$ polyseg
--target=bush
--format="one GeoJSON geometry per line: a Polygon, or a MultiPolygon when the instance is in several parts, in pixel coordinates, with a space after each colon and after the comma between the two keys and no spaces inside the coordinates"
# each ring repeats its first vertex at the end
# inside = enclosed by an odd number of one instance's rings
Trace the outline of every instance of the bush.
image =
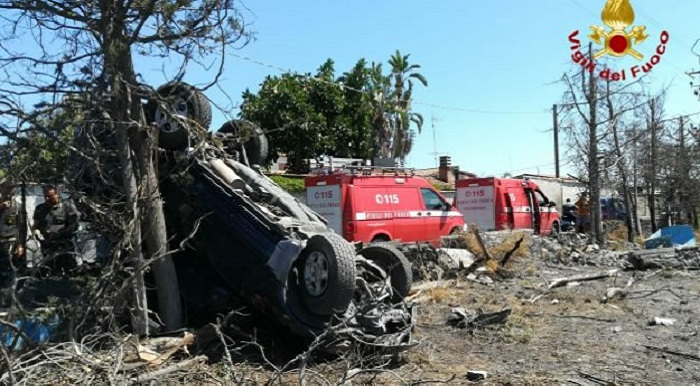
{"type": "Polygon", "coordinates": [[[305,187],[304,178],[296,177],[292,177],[281,175],[271,175],[270,178],[278,185],[283,189],[288,192],[292,194],[300,194],[304,193],[306,189],[305,187]]]}

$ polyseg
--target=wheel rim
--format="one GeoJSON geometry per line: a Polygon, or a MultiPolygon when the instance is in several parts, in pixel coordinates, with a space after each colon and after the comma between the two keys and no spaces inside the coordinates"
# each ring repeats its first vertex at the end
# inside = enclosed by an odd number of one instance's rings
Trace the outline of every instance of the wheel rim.
{"type": "Polygon", "coordinates": [[[189,115],[189,110],[187,102],[184,98],[179,97],[172,100],[169,104],[170,110],[173,114],[169,114],[162,110],[160,106],[156,109],[155,116],[155,120],[161,132],[169,134],[173,133],[181,129],[181,125],[177,118],[186,119],[189,115]]]}
{"type": "Polygon", "coordinates": [[[312,251],[306,259],[304,266],[304,279],[306,288],[309,294],[313,296],[321,296],[325,291],[328,284],[328,276],[329,270],[328,261],[325,255],[319,251],[312,251]]]}

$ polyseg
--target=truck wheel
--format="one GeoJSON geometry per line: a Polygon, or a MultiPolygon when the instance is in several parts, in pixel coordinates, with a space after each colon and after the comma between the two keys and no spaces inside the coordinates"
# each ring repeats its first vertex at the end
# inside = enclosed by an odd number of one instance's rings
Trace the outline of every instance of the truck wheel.
{"type": "Polygon", "coordinates": [[[212,113],[210,103],[202,93],[193,86],[180,82],[172,82],[159,87],[156,93],[158,97],[148,101],[146,111],[149,122],[154,122],[159,128],[159,146],[164,149],[171,150],[179,150],[185,148],[188,143],[188,129],[196,125],[189,121],[193,121],[207,131],[212,121],[212,113]]]}
{"type": "Polygon", "coordinates": [[[318,315],[330,315],[345,311],[352,299],[355,289],[356,272],[355,261],[355,250],[348,242],[341,237],[333,233],[315,235],[310,238],[300,257],[298,266],[302,299],[309,311],[318,315]]]}
{"type": "Polygon", "coordinates": [[[551,234],[552,236],[556,236],[560,234],[561,230],[559,222],[554,222],[552,225],[552,229],[551,234]]]}
{"type": "Polygon", "coordinates": [[[267,158],[269,151],[269,146],[268,141],[262,129],[253,123],[247,120],[240,119],[226,122],[218,131],[220,133],[231,134],[240,138],[248,160],[248,165],[262,165],[267,158]]]}
{"type": "Polygon", "coordinates": [[[412,284],[412,268],[411,264],[402,252],[395,247],[389,244],[370,244],[359,252],[362,256],[378,265],[389,274],[393,291],[392,301],[396,303],[400,302],[409,294],[412,284]]]}

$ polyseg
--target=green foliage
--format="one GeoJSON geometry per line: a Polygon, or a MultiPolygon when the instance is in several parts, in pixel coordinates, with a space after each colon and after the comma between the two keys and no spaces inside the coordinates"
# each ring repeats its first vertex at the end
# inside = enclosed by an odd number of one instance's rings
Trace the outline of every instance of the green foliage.
{"type": "Polygon", "coordinates": [[[416,123],[420,133],[423,117],[411,110],[413,83],[416,79],[427,86],[424,76],[414,72],[420,66],[408,64],[408,55],[401,56],[398,51],[389,62],[391,71],[388,75],[383,73],[382,65],[374,63],[370,65],[363,59],[359,60],[351,70],[336,78],[333,60],[329,59],[319,67],[315,75],[304,76],[287,73],[280,76],[267,76],[256,94],[246,90],[243,94],[241,116],[258,124],[268,133],[271,160],[277,158],[280,153],[286,153],[289,158],[290,169],[295,172],[306,172],[301,160],[317,158],[322,155],[364,159],[379,155],[404,157],[410,151],[415,132],[410,128],[411,122],[416,123]]]}
{"type": "Polygon", "coordinates": [[[283,175],[270,175],[269,177],[278,185],[283,189],[288,192],[294,194],[300,194],[304,193],[306,189],[305,186],[304,179],[297,177],[291,177],[283,175]]]}
{"type": "Polygon", "coordinates": [[[22,180],[40,182],[60,182],[67,170],[70,151],[69,145],[72,141],[76,126],[81,115],[69,108],[57,108],[42,115],[24,134],[19,136],[15,142],[9,144],[0,151],[0,158],[2,173],[13,182],[18,182],[22,180]]]}
{"type": "Polygon", "coordinates": [[[445,183],[435,181],[430,184],[437,190],[440,191],[454,191],[455,187],[452,185],[445,183]]]}

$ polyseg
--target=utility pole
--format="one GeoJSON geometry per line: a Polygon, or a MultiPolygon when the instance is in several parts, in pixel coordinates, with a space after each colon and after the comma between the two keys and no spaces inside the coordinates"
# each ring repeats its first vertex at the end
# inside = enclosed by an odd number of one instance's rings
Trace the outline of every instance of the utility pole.
{"type": "Polygon", "coordinates": [[[436,141],[436,136],[435,123],[441,121],[441,118],[438,117],[433,114],[431,114],[431,125],[433,140],[433,153],[430,153],[434,156],[436,168],[439,167],[438,155],[436,141]]]}
{"type": "Polygon", "coordinates": [[[558,112],[557,108],[558,108],[557,104],[553,104],[553,121],[554,143],[554,148],[555,170],[555,177],[560,179],[559,149],[559,137],[558,116],[558,112]]]}

